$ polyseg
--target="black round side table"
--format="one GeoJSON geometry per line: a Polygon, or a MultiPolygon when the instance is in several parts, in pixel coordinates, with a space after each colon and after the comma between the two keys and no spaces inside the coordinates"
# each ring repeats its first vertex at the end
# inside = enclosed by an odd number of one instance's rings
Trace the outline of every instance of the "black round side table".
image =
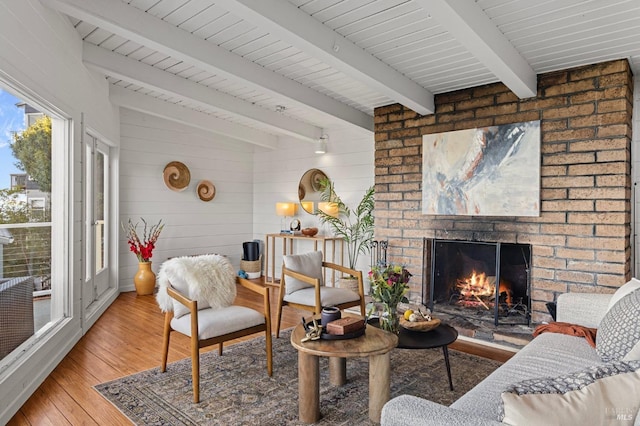
{"type": "MultiPolygon", "coordinates": [[[[451,371],[448,352],[448,345],[456,341],[458,336],[457,330],[449,325],[441,323],[439,326],[432,330],[426,332],[412,331],[399,326],[399,342],[396,348],[407,349],[430,349],[442,347],[446,367],[450,388],[450,390],[454,390],[452,382],[451,371]]],[[[378,327],[379,323],[377,318],[373,318],[368,321],[370,325],[378,327]]]]}

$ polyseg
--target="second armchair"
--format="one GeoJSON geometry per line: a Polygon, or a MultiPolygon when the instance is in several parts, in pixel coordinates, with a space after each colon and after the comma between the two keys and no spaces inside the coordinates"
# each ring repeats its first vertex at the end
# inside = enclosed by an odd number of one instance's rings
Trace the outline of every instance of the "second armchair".
{"type": "Polygon", "coordinates": [[[351,307],[359,306],[361,315],[365,316],[365,299],[362,272],[329,262],[322,261],[322,251],[316,251],[303,254],[284,256],[278,300],[278,310],[276,324],[276,337],[279,337],[282,310],[285,305],[319,314],[323,307],[334,306],[341,310],[351,307]],[[323,280],[323,268],[327,268],[356,278],[358,283],[357,292],[349,289],[326,286],[323,280]]]}

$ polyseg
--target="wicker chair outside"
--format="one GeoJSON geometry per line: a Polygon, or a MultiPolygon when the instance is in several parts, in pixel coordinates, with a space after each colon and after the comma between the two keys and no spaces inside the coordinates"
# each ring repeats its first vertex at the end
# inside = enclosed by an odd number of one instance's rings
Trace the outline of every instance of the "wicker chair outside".
{"type": "Polygon", "coordinates": [[[33,277],[19,277],[0,282],[0,360],[34,334],[33,291],[34,281],[33,277]]]}

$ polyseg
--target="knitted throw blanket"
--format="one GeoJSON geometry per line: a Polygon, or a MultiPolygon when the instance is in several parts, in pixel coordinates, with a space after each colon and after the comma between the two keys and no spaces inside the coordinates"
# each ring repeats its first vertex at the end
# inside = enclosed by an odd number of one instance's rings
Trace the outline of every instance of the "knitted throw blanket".
{"type": "Polygon", "coordinates": [[[199,309],[207,306],[201,306],[201,302],[205,301],[212,309],[217,309],[231,305],[236,297],[236,282],[235,271],[229,260],[224,256],[213,254],[206,255],[177,257],[167,260],[162,264],[158,274],[159,291],[156,296],[157,302],[163,312],[173,311],[173,300],[168,294],[166,290],[170,283],[178,291],[190,299],[198,301],[199,309]]]}

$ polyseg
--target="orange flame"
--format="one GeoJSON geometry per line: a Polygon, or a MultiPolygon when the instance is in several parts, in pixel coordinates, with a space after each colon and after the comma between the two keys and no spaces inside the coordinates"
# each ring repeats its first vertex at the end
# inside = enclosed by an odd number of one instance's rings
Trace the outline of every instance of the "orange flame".
{"type": "MultiPolygon", "coordinates": [[[[484,272],[477,273],[474,269],[469,277],[458,280],[457,287],[461,295],[466,300],[470,300],[482,304],[485,308],[490,309],[481,298],[483,297],[489,298],[495,295],[495,280],[492,281],[484,272]]],[[[499,292],[507,294],[505,302],[510,306],[512,301],[511,298],[511,293],[509,284],[501,280],[499,286],[499,292]]]]}
{"type": "Polygon", "coordinates": [[[493,295],[495,291],[495,286],[491,284],[491,283],[484,272],[477,273],[474,269],[471,276],[467,278],[458,281],[458,288],[463,296],[468,298],[472,297],[489,296],[493,295]]]}

